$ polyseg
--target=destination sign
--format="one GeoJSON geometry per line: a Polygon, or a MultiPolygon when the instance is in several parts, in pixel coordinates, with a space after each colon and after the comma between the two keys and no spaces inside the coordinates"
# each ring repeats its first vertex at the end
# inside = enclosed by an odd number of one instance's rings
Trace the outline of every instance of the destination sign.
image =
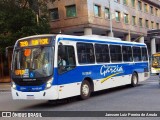
{"type": "Polygon", "coordinates": [[[26,70],[15,70],[15,75],[24,75],[25,71],[26,70]]]}
{"type": "Polygon", "coordinates": [[[33,39],[21,41],[19,41],[19,47],[24,47],[31,46],[44,45],[48,45],[50,43],[50,39],[48,38],[40,38],[36,39],[33,39]]]}
{"type": "Polygon", "coordinates": [[[160,57],[160,53],[156,53],[158,54],[153,54],[154,57],[160,57]]]}

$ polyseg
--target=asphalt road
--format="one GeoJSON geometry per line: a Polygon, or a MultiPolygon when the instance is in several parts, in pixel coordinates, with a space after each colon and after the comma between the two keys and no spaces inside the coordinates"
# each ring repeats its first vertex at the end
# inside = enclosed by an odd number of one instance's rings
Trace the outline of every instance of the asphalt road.
{"type": "MultiPolygon", "coordinates": [[[[10,91],[8,91],[0,92],[0,111],[160,111],[160,87],[158,81],[159,78],[156,76],[151,76],[149,79],[142,83],[141,83],[136,87],[125,86],[106,90],[94,93],[89,100],[79,100],[78,97],[74,97],[70,99],[66,99],[58,101],[56,101],[53,103],[48,103],[48,101],[32,101],[12,100],[11,94],[10,91]]],[[[86,120],[89,119],[114,119],[118,120],[119,119],[123,120],[126,119],[126,120],[130,119],[130,118],[116,117],[109,117],[104,118],[100,117],[101,118],[85,118],[86,120]]],[[[141,117],[140,120],[147,119],[149,120],[154,119],[158,119],[160,118],[152,117],[154,118],[150,117],[149,118],[145,117],[141,117]]],[[[59,118],[57,117],[53,119],[65,119],[70,120],[71,118],[59,118]]],[[[131,119],[136,120],[138,117],[134,118],[131,118],[131,119]]],[[[78,118],[81,119],[85,119],[83,118],[78,118]]],[[[45,118],[48,119],[50,118],[45,118]]]]}

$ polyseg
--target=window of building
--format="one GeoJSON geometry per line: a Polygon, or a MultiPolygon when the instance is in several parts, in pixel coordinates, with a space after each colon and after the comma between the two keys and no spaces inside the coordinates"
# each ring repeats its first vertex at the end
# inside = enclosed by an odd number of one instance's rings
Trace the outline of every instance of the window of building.
{"type": "Polygon", "coordinates": [[[87,43],[77,43],[77,47],[78,57],[78,62],[81,64],[88,64],[95,63],[95,59],[94,52],[93,44],[87,43]]]}
{"type": "Polygon", "coordinates": [[[158,8],[155,9],[156,11],[155,15],[158,16],[158,8]]]}
{"type": "Polygon", "coordinates": [[[124,13],[124,23],[128,24],[129,22],[128,14],[124,13]]]}
{"type": "Polygon", "coordinates": [[[59,19],[59,17],[58,8],[53,8],[55,9],[51,9],[50,12],[50,18],[51,20],[55,20],[59,19]]]}
{"type": "Polygon", "coordinates": [[[135,7],[135,0],[131,0],[132,7],[135,7]]]}
{"type": "Polygon", "coordinates": [[[121,46],[117,45],[110,45],[110,51],[111,61],[114,62],[122,62],[122,55],[121,50],[121,46]]]}
{"type": "Polygon", "coordinates": [[[128,0],[123,0],[123,4],[126,5],[128,5],[128,0]]]}
{"type": "Polygon", "coordinates": [[[143,27],[143,23],[142,18],[139,18],[139,26],[142,27],[143,27]]]}
{"type": "Polygon", "coordinates": [[[154,29],[154,23],[155,22],[151,21],[151,29],[154,29]]]}
{"type": "Polygon", "coordinates": [[[145,2],[144,7],[144,12],[148,12],[148,6],[145,2]]]}
{"type": "Polygon", "coordinates": [[[146,28],[149,28],[149,21],[147,20],[145,20],[145,24],[146,28]]]}
{"type": "Polygon", "coordinates": [[[69,5],[71,6],[66,6],[66,17],[76,17],[77,16],[76,9],[76,5],[69,5]]]}
{"type": "Polygon", "coordinates": [[[118,11],[115,12],[116,21],[119,22],[120,20],[120,12],[118,11]]]}
{"type": "Polygon", "coordinates": [[[95,44],[95,48],[96,60],[98,62],[110,62],[110,58],[109,53],[108,45],[99,44],[95,44]]]}
{"type": "Polygon", "coordinates": [[[139,47],[133,47],[133,57],[134,61],[141,61],[142,60],[141,55],[141,48],[139,47]]]}
{"type": "Polygon", "coordinates": [[[120,0],[113,0],[116,2],[120,3],[120,0]]]}
{"type": "Polygon", "coordinates": [[[132,49],[131,46],[122,46],[123,62],[124,61],[125,62],[129,62],[133,61],[132,53],[132,49]]]}
{"type": "Polygon", "coordinates": [[[138,10],[142,10],[142,2],[140,1],[138,1],[138,10]]]}
{"type": "Polygon", "coordinates": [[[106,19],[110,19],[110,12],[109,8],[105,8],[105,17],[106,19]]]}
{"type": "Polygon", "coordinates": [[[136,16],[132,16],[132,25],[136,25],[136,16]]]}
{"type": "Polygon", "coordinates": [[[154,7],[150,6],[150,13],[153,14],[153,8],[154,7]]]}
{"type": "Polygon", "coordinates": [[[94,13],[96,17],[100,17],[101,15],[101,7],[98,5],[94,5],[94,13]]]}
{"type": "Polygon", "coordinates": [[[141,48],[142,52],[142,60],[144,61],[148,61],[147,48],[145,47],[143,47],[141,48]]]}
{"type": "Polygon", "coordinates": [[[159,23],[156,23],[156,28],[159,29],[159,23]]]}

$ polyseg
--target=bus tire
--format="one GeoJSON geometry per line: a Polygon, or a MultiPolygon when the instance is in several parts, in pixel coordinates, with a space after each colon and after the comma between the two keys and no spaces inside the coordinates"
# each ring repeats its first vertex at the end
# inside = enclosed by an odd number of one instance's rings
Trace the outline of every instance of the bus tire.
{"type": "Polygon", "coordinates": [[[131,85],[132,87],[136,87],[138,84],[138,77],[137,73],[134,72],[132,75],[131,80],[131,85]]]}
{"type": "Polygon", "coordinates": [[[88,99],[90,97],[91,93],[91,86],[89,82],[90,81],[84,80],[81,85],[80,94],[80,98],[83,100],[88,99]]]}

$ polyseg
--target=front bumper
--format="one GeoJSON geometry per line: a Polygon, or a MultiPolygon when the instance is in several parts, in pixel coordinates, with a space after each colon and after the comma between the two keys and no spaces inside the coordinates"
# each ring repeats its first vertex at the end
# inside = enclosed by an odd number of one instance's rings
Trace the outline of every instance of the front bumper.
{"type": "Polygon", "coordinates": [[[12,98],[16,100],[16,99],[31,100],[54,100],[58,99],[58,91],[57,93],[58,89],[57,89],[58,87],[57,86],[53,86],[50,88],[42,91],[36,92],[23,92],[16,90],[12,88],[11,87],[12,94],[12,98]]]}

